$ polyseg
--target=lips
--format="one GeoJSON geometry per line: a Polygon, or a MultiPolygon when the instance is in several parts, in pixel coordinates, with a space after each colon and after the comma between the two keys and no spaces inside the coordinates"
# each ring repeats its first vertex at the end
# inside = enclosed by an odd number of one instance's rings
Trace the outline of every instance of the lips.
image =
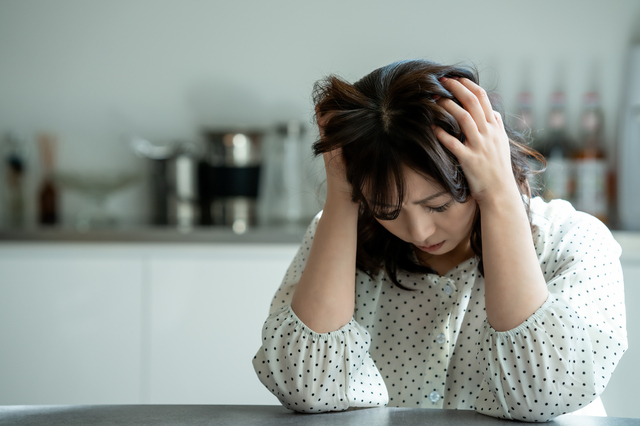
{"type": "Polygon", "coordinates": [[[427,252],[434,252],[440,249],[444,243],[446,241],[443,241],[439,243],[434,245],[428,246],[416,246],[420,249],[427,252]]]}

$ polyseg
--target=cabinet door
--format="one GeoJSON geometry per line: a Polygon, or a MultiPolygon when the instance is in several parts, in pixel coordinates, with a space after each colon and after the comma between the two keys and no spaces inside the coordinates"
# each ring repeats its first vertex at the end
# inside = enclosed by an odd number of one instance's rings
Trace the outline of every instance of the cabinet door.
{"type": "Polygon", "coordinates": [[[262,385],[254,372],[251,361],[261,344],[261,327],[267,316],[271,300],[297,250],[297,245],[219,245],[197,250],[188,248],[163,255],[157,254],[150,260],[151,296],[150,404],[278,404],[277,400],[262,385]]]}
{"type": "Polygon", "coordinates": [[[609,416],[636,418],[640,417],[637,400],[638,379],[640,378],[640,310],[636,308],[640,302],[640,262],[622,262],[624,278],[627,332],[629,348],[622,357],[619,364],[616,368],[607,387],[602,395],[602,401],[609,416]]]}
{"type": "Polygon", "coordinates": [[[47,245],[17,246],[0,245],[0,404],[96,404],[137,403],[140,397],[141,262],[87,245],[47,245]]]}

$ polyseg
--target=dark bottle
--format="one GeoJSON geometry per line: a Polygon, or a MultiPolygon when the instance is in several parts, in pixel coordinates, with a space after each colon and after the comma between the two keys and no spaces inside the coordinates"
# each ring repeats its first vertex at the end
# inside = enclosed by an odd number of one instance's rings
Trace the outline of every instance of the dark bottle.
{"type": "Polygon", "coordinates": [[[43,134],[38,136],[38,143],[43,171],[43,176],[38,195],[38,201],[39,223],[43,225],[54,225],[58,223],[58,210],[57,201],[58,193],[53,176],[54,162],[55,140],[52,135],[43,134]]]}
{"type": "Polygon", "coordinates": [[[39,197],[40,209],[39,213],[40,213],[39,219],[41,224],[46,225],[54,225],[58,222],[56,201],[57,195],[55,185],[51,179],[45,179],[41,185],[39,197]]]}
{"type": "Polygon", "coordinates": [[[9,133],[4,139],[4,147],[6,151],[5,163],[6,167],[6,192],[4,198],[6,205],[6,220],[4,225],[11,229],[18,229],[23,227],[25,222],[24,205],[24,187],[25,165],[25,144],[24,139],[17,134],[13,133],[9,133]]]}

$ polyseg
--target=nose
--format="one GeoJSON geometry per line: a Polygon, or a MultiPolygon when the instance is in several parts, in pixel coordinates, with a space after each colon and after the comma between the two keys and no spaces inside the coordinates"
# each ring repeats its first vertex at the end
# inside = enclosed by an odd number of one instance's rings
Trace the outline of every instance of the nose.
{"type": "Polygon", "coordinates": [[[412,241],[416,244],[424,244],[435,231],[435,224],[431,218],[426,215],[417,215],[412,217],[408,222],[408,227],[407,231],[412,241]]]}

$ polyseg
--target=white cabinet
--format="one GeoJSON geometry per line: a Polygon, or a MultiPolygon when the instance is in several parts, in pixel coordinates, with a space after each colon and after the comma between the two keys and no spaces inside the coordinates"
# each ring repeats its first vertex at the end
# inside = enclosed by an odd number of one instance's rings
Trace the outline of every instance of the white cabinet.
{"type": "Polygon", "coordinates": [[[640,302],[640,260],[623,259],[623,268],[625,287],[625,297],[627,329],[629,348],[623,356],[602,396],[603,403],[609,415],[620,417],[640,417],[637,400],[638,380],[640,376],[640,310],[636,308],[640,302]]]}
{"type": "Polygon", "coordinates": [[[114,251],[100,252],[62,245],[40,246],[5,246],[0,246],[0,404],[54,404],[129,403],[138,401],[140,394],[141,285],[142,281],[140,263],[114,251]]]}
{"type": "Polygon", "coordinates": [[[274,404],[278,402],[261,384],[253,370],[251,360],[261,344],[261,327],[268,313],[269,303],[297,250],[296,245],[271,247],[218,245],[204,250],[183,250],[155,254],[150,261],[149,268],[152,285],[151,296],[150,365],[149,402],[156,404],[184,403],[189,404],[274,404]]]}
{"type": "Polygon", "coordinates": [[[274,404],[278,402],[261,384],[253,371],[251,360],[261,344],[261,327],[268,313],[269,303],[298,247],[294,244],[184,244],[152,245],[138,244],[4,244],[0,245],[0,404],[134,404],[138,403],[197,404],[274,404]]]}

